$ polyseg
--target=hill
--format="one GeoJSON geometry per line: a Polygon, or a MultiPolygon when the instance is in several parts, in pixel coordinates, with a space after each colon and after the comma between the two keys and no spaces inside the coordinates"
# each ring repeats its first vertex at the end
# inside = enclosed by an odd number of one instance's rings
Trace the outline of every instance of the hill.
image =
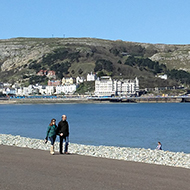
{"type": "Polygon", "coordinates": [[[175,71],[182,70],[188,75],[190,71],[190,45],[173,45],[140,43],[132,42],[127,42],[119,40],[115,41],[89,38],[13,38],[15,39],[0,40],[0,80],[3,82],[17,82],[21,84],[26,85],[39,82],[43,83],[47,83],[47,77],[36,76],[37,72],[42,69],[47,70],[55,70],[57,79],[64,77],[73,77],[82,76],[86,77],[87,73],[93,72],[97,72],[99,76],[104,75],[110,75],[114,78],[131,78],[138,77],[140,81],[140,88],[162,86],[171,86],[179,84],[182,82],[188,84],[189,78],[183,81],[179,78],[175,78],[176,73],[172,75],[170,71],[175,71]],[[155,77],[155,75],[160,73],[166,73],[170,76],[168,80],[163,80],[159,78],[155,77]]]}

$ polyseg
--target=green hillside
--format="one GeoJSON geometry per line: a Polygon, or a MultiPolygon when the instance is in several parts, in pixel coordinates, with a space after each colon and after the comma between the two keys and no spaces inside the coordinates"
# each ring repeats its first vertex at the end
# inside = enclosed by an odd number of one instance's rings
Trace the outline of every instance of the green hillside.
{"type": "Polygon", "coordinates": [[[109,75],[115,78],[124,78],[129,79],[138,77],[140,81],[140,88],[168,86],[181,85],[179,84],[190,85],[190,79],[189,75],[190,67],[190,59],[189,55],[190,49],[190,45],[175,45],[153,44],[148,44],[131,42],[104,40],[100,39],[84,38],[47,38],[43,39],[39,38],[14,38],[16,39],[0,40],[0,82],[16,82],[26,86],[30,83],[38,83],[47,84],[48,77],[35,76],[39,70],[52,70],[56,71],[56,78],[60,79],[63,77],[73,77],[82,76],[86,78],[87,73],[96,72],[99,76],[104,75],[109,75]],[[163,80],[154,76],[157,74],[166,74],[169,76],[168,80],[163,80]]]}

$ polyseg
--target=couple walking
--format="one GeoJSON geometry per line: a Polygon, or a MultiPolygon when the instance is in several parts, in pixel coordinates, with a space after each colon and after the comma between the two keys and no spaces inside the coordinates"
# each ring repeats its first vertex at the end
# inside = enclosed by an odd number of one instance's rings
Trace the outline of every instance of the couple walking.
{"type": "Polygon", "coordinates": [[[62,120],[58,123],[58,127],[56,124],[56,120],[54,119],[52,119],[50,124],[49,124],[45,140],[46,144],[49,136],[49,140],[51,141],[50,154],[54,155],[54,144],[56,139],[56,135],[59,135],[60,138],[59,151],[60,154],[63,154],[63,139],[65,142],[64,154],[68,154],[69,135],[69,126],[67,121],[67,117],[66,115],[62,115],[62,120]]]}

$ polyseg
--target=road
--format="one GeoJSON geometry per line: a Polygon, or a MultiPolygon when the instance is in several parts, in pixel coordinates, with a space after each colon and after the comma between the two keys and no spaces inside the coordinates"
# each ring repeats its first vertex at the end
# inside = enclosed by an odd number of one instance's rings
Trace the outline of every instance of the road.
{"type": "Polygon", "coordinates": [[[0,145],[0,190],[53,190],[51,189],[59,190],[67,189],[70,190],[76,190],[80,189],[91,190],[157,190],[186,190],[190,189],[190,169],[179,168],[149,164],[115,160],[109,159],[84,156],[72,154],[68,155],[59,155],[61,154],[50,155],[48,151],[37,150],[25,148],[6,146],[0,145]]]}

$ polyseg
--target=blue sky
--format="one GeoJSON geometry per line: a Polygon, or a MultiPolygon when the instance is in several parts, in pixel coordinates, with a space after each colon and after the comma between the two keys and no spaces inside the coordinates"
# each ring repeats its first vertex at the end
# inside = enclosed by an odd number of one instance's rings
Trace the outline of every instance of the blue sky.
{"type": "Polygon", "coordinates": [[[77,38],[86,37],[113,40],[119,40],[137,42],[173,44],[190,44],[190,0],[0,0],[1,6],[0,27],[0,39],[6,39],[18,37],[31,37],[48,38],[57,37],[64,38],[73,37],[77,38]]]}

